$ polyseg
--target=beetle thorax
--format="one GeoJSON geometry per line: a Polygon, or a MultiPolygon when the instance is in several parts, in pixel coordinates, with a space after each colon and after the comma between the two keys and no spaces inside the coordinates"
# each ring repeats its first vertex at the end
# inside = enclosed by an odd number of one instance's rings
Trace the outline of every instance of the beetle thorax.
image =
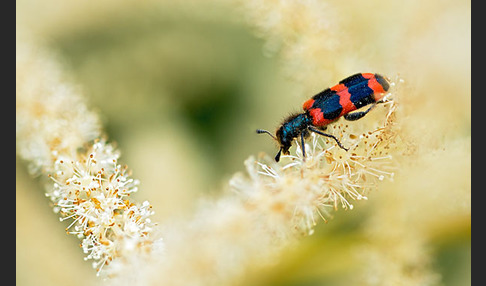
{"type": "Polygon", "coordinates": [[[276,136],[283,150],[284,154],[287,154],[290,147],[293,139],[300,135],[302,132],[307,133],[307,127],[312,123],[312,119],[308,115],[306,112],[301,114],[291,115],[285,120],[277,131],[276,136]]]}

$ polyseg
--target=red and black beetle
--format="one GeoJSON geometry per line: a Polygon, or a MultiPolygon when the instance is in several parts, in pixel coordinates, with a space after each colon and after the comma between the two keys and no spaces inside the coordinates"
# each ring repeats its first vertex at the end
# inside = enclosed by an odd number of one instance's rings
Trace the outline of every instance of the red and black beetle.
{"type": "Polygon", "coordinates": [[[292,115],[285,119],[277,131],[275,136],[266,130],[256,129],[257,134],[267,133],[279,143],[280,147],[275,159],[278,163],[281,153],[289,155],[289,149],[292,144],[292,140],[300,135],[301,139],[303,155],[305,159],[305,151],[304,138],[308,136],[310,131],[334,139],[339,147],[347,151],[348,149],[343,146],[335,136],[323,132],[329,124],[343,117],[347,120],[352,121],[360,119],[379,103],[383,102],[382,100],[385,94],[389,90],[390,83],[388,79],[378,74],[368,73],[358,73],[346,78],[342,80],[335,86],[328,88],[317,94],[303,104],[304,113],[296,114],[292,115]],[[349,113],[366,105],[371,105],[367,110],[349,113]]]}

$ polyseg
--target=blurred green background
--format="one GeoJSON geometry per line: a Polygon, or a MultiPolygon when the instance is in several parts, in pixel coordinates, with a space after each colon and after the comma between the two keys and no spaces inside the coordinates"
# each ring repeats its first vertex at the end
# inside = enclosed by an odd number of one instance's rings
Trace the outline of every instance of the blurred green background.
{"type": "MultiPolygon", "coordinates": [[[[272,155],[277,151],[270,137],[255,134],[256,127],[273,131],[285,116],[300,109],[301,103],[311,95],[303,93],[304,88],[284,74],[282,60],[276,53],[269,56],[264,39],[255,36],[255,31],[243,23],[240,15],[226,6],[208,2],[206,6],[197,2],[156,4],[127,5],[103,4],[99,7],[78,11],[67,4],[44,3],[48,9],[30,1],[17,1],[17,26],[28,27],[37,33],[45,45],[58,54],[66,72],[82,90],[91,108],[98,111],[109,140],[115,142],[122,153],[121,162],[126,163],[133,172],[133,177],[141,180],[140,191],[134,197],[139,200],[149,200],[156,211],[155,221],[162,223],[173,216],[190,212],[200,196],[217,195],[224,190],[228,180],[235,172],[243,170],[243,161],[250,155],[255,155],[262,151],[272,155]],[[66,7],[70,12],[63,16],[61,10],[66,7]]],[[[43,194],[41,182],[30,180],[22,160],[17,160],[17,285],[61,285],[69,281],[70,285],[98,283],[88,262],[82,260],[83,254],[75,237],[66,235],[43,194]]],[[[355,262],[350,258],[357,241],[369,239],[363,235],[367,220],[380,205],[370,195],[370,200],[359,204],[353,211],[339,211],[336,219],[318,225],[315,234],[304,239],[300,248],[287,251],[286,258],[264,273],[254,273],[247,277],[247,285],[347,285],[355,262]]],[[[470,285],[470,218],[459,217],[458,221],[439,226],[437,230],[425,235],[430,242],[431,268],[442,276],[443,285],[470,285]]],[[[322,89],[332,84],[323,80],[322,89]]],[[[461,134],[469,135],[468,130],[460,130],[461,134]]]]}
{"type": "MultiPolygon", "coordinates": [[[[257,127],[273,130],[288,110],[298,110],[301,98],[291,91],[296,88],[280,74],[277,59],[263,56],[262,50],[263,40],[256,38],[249,29],[235,23],[222,13],[210,19],[182,11],[142,9],[108,16],[102,22],[82,27],[57,36],[49,41],[50,46],[59,53],[67,67],[84,90],[90,101],[90,105],[99,110],[107,133],[122,146],[129,144],[139,144],[147,140],[171,140],[163,146],[149,145],[154,154],[166,147],[165,153],[189,153],[181,155],[181,161],[204,170],[204,184],[199,191],[210,191],[215,189],[213,184],[241,169],[241,163],[247,156],[260,150],[274,151],[271,139],[254,134],[257,127]]],[[[129,166],[137,158],[126,157],[129,166]]],[[[154,168],[160,168],[165,162],[155,162],[154,168]]]]}

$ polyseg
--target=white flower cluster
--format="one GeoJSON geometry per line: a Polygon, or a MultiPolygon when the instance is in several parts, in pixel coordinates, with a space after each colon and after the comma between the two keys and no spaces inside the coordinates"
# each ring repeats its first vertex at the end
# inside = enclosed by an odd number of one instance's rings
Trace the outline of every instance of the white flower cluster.
{"type": "Polygon", "coordinates": [[[73,220],[65,230],[70,234],[77,235],[82,241],[81,246],[87,255],[85,259],[94,259],[93,266],[99,271],[115,257],[124,255],[135,249],[150,248],[151,240],[149,236],[153,226],[150,217],[153,213],[151,205],[146,201],[141,204],[135,204],[128,199],[130,194],[137,191],[138,180],[131,179],[126,168],[116,163],[119,155],[110,144],[97,140],[87,152],[75,161],[60,156],[55,163],[55,173],[50,176],[55,183],[51,191],[45,194],[55,203],[54,211],[61,213],[60,221],[73,220]]]}
{"type": "Polygon", "coordinates": [[[54,55],[39,48],[35,48],[27,42],[17,42],[16,77],[17,83],[16,106],[16,123],[17,151],[21,157],[27,161],[30,173],[36,175],[52,172],[55,160],[61,154],[75,156],[76,150],[86,142],[91,141],[101,135],[101,129],[99,119],[96,113],[88,109],[83,96],[79,89],[73,84],[66,80],[61,68],[54,55]]]}
{"type": "Polygon", "coordinates": [[[50,182],[46,187],[46,195],[52,200],[54,211],[61,215],[61,221],[70,221],[66,231],[70,234],[76,234],[82,241],[81,246],[86,254],[86,260],[92,259],[99,275],[101,269],[115,258],[127,259],[149,250],[153,241],[149,238],[153,225],[149,217],[153,214],[151,205],[147,202],[138,204],[129,199],[130,194],[137,191],[138,181],[131,178],[126,168],[117,163],[119,155],[112,145],[98,139],[101,133],[97,114],[89,110],[81,93],[69,82],[64,78],[61,68],[53,56],[24,42],[19,42],[17,46],[17,115],[16,119],[17,151],[21,157],[27,161],[32,174],[49,174],[54,183],[50,182]]]}
{"type": "Polygon", "coordinates": [[[244,280],[250,270],[263,270],[280,259],[284,249],[288,248],[301,237],[312,234],[317,223],[330,218],[336,208],[351,209],[355,201],[362,200],[384,180],[391,179],[396,166],[394,157],[397,126],[394,122],[396,106],[395,101],[378,106],[370,116],[375,120],[360,121],[353,124],[337,123],[329,128],[350,151],[343,151],[333,140],[313,135],[307,141],[305,161],[299,145],[291,156],[283,156],[278,164],[268,155],[248,158],[245,162],[246,171],[235,174],[229,182],[228,192],[215,200],[204,200],[197,207],[192,218],[178,220],[159,228],[164,240],[164,253],[155,259],[137,262],[137,279],[128,279],[133,271],[123,271],[123,275],[112,279],[112,285],[235,285],[244,280]],[[360,124],[367,126],[354,126],[360,124]]]}
{"type": "Polygon", "coordinates": [[[392,157],[388,152],[396,139],[393,127],[393,122],[396,103],[391,101],[385,104],[391,106],[375,111],[383,115],[385,120],[369,132],[357,135],[353,127],[342,123],[331,126],[332,134],[338,134],[342,142],[351,149],[347,152],[336,146],[332,141],[312,133],[310,143],[306,145],[306,158],[304,158],[298,140],[294,140],[297,146],[296,154],[282,156],[282,164],[277,164],[268,156],[257,160],[251,156],[245,163],[249,178],[245,178],[242,174],[235,176],[230,183],[234,190],[242,196],[252,208],[257,208],[266,216],[284,225],[289,223],[293,230],[303,234],[311,234],[319,216],[325,221],[330,215],[332,209],[337,210],[339,205],[345,209],[353,209],[352,200],[367,200],[366,193],[375,186],[376,182],[381,181],[386,178],[393,179],[393,170],[394,166],[392,157]]]}

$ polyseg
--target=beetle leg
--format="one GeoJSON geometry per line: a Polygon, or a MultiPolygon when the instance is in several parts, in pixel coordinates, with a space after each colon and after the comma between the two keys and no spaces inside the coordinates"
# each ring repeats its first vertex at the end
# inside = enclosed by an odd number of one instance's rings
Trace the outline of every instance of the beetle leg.
{"type": "Polygon", "coordinates": [[[369,111],[375,107],[377,103],[375,103],[371,105],[366,111],[362,111],[351,113],[346,114],[342,117],[345,117],[343,118],[349,121],[354,121],[359,119],[366,115],[369,111]]]}
{"type": "Polygon", "coordinates": [[[312,131],[323,136],[333,138],[335,140],[339,147],[347,151],[350,149],[344,147],[338,139],[334,136],[330,134],[324,133],[315,128],[311,126],[307,127],[312,131]]]}
{"type": "Polygon", "coordinates": [[[278,162],[279,162],[282,150],[282,149],[281,147],[275,157],[275,161],[278,162]]]}
{"type": "Polygon", "coordinates": [[[305,151],[305,147],[304,136],[304,132],[301,132],[301,143],[303,155],[303,159],[305,162],[305,156],[306,158],[305,151]]]}

